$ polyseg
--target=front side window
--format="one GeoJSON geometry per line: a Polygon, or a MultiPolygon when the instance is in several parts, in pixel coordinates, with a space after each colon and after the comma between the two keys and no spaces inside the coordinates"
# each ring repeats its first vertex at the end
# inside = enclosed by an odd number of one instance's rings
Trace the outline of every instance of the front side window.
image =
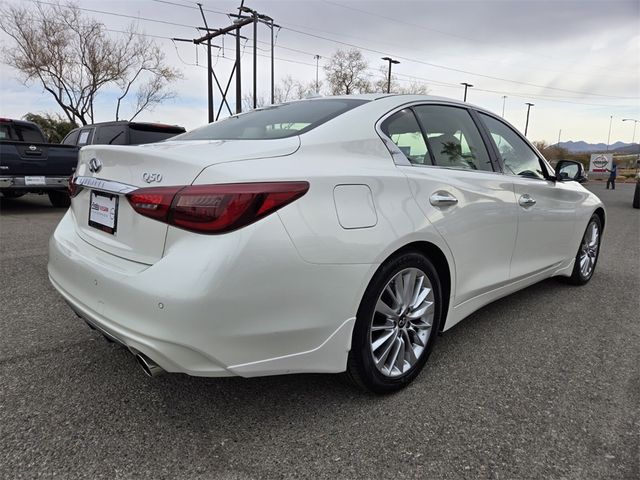
{"type": "Polygon", "coordinates": [[[486,114],[480,113],[482,119],[489,131],[497,147],[505,168],[505,173],[531,178],[541,179],[545,179],[542,165],[538,156],[514,130],[502,122],[486,114]]]}
{"type": "Polygon", "coordinates": [[[475,123],[466,109],[454,107],[434,105],[415,106],[415,112],[427,136],[428,144],[432,151],[435,162],[438,166],[451,168],[493,171],[489,155],[475,123]]]}
{"type": "Polygon", "coordinates": [[[300,101],[267,107],[224,119],[175,137],[175,140],[252,140],[273,139],[289,137],[304,133],[354,108],[367,102],[367,100],[337,98],[300,101]]]}
{"type": "Polygon", "coordinates": [[[410,163],[418,165],[431,165],[431,161],[426,143],[419,125],[414,114],[411,109],[407,108],[396,113],[384,120],[380,127],[384,134],[391,139],[402,152],[410,163]]]}

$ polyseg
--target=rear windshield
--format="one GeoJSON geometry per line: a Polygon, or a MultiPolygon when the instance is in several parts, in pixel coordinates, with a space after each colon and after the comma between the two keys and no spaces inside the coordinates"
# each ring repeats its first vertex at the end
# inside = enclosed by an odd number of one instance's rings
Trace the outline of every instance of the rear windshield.
{"type": "Polygon", "coordinates": [[[221,140],[244,139],[254,140],[284,138],[304,133],[368,101],[360,99],[319,99],[321,100],[300,101],[268,107],[225,119],[205,126],[176,137],[175,140],[221,140]]]}
{"type": "Polygon", "coordinates": [[[27,142],[37,143],[46,142],[42,134],[36,127],[32,127],[28,125],[15,125],[14,128],[17,134],[20,141],[27,142]]]}
{"type": "Polygon", "coordinates": [[[138,144],[151,143],[157,142],[176,136],[179,132],[164,130],[166,131],[158,130],[154,131],[148,130],[141,130],[130,127],[130,143],[134,145],[138,144]]]}

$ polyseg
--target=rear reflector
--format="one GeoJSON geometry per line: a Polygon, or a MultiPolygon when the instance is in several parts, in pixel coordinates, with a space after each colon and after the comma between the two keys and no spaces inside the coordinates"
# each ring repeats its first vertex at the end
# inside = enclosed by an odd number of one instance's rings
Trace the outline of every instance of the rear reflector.
{"type": "Polygon", "coordinates": [[[131,205],[140,214],[184,229],[200,233],[217,234],[233,231],[255,222],[303,196],[309,189],[309,182],[270,182],[262,183],[225,184],[215,185],[195,185],[183,187],[155,187],[138,189],[126,195],[131,205]]]}

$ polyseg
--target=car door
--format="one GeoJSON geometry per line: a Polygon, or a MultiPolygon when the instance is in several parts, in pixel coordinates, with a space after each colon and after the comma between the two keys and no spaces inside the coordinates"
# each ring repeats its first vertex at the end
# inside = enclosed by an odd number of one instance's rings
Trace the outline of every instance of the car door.
{"type": "Polygon", "coordinates": [[[442,236],[451,250],[455,263],[456,283],[453,301],[454,306],[491,290],[508,281],[510,261],[516,238],[517,210],[511,184],[505,176],[494,171],[488,151],[479,131],[466,108],[442,105],[416,105],[393,114],[383,121],[381,129],[399,149],[394,156],[399,169],[407,176],[411,190],[421,210],[442,236]]]}
{"type": "Polygon", "coordinates": [[[494,148],[501,162],[505,174],[512,183],[518,205],[518,232],[511,267],[511,279],[516,280],[551,268],[574,256],[578,246],[573,244],[574,232],[576,225],[576,205],[580,200],[580,193],[569,185],[554,181],[549,172],[546,163],[526,141],[512,128],[500,119],[481,112],[479,116],[491,136],[494,148]]]}

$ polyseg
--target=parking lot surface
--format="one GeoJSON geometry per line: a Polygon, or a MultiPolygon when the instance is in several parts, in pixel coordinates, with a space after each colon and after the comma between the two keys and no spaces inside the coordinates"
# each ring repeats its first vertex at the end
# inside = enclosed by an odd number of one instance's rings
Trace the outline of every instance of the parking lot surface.
{"type": "Polygon", "coordinates": [[[426,369],[410,387],[394,395],[377,397],[359,392],[332,375],[297,375],[251,379],[208,379],[169,374],[152,379],[145,377],[131,354],[88,328],[74,315],[49,284],[46,271],[48,239],[64,211],[50,207],[46,197],[30,196],[0,203],[0,478],[147,478],[151,479],[348,478],[544,478],[589,479],[640,478],[640,211],[631,208],[634,185],[619,185],[615,191],[606,191],[602,182],[589,185],[606,203],[608,216],[599,263],[593,280],[585,287],[572,287],[550,279],[485,307],[440,337],[426,369]]]}

